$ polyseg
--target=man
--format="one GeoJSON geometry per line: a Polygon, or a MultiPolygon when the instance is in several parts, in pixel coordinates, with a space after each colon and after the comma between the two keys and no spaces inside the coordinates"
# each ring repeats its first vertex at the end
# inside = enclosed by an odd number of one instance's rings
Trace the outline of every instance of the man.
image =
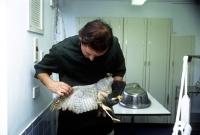
{"type": "MultiPolygon", "coordinates": [[[[117,96],[121,94],[126,84],[123,81],[123,77],[126,71],[124,57],[117,38],[113,36],[112,29],[109,25],[102,20],[98,19],[87,23],[79,32],[78,36],[69,37],[55,45],[51,48],[49,54],[45,55],[43,59],[39,63],[35,65],[36,72],[35,77],[39,79],[49,90],[61,96],[67,95],[68,96],[73,95],[73,86],[94,84],[106,76],[106,73],[110,73],[114,76],[114,81],[112,85],[112,92],[103,102],[106,106],[111,107],[119,102],[117,100],[113,101],[112,98],[117,96]],[[60,81],[55,81],[50,78],[52,72],[59,74],[60,81]]],[[[110,117],[101,115],[102,116],[97,116],[97,110],[92,110],[84,113],[76,114],[68,110],[60,110],[58,120],[58,128],[57,135],[77,135],[81,134],[94,135],[106,135],[110,133],[113,129],[113,123],[110,117]]]]}

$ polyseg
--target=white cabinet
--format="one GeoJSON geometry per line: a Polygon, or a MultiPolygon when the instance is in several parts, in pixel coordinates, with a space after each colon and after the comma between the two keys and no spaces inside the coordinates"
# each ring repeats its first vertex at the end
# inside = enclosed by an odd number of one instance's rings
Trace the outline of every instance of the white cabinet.
{"type": "MultiPolygon", "coordinates": [[[[181,81],[183,64],[183,56],[188,55],[193,55],[194,47],[194,36],[171,36],[171,47],[170,66],[170,70],[169,89],[169,95],[170,95],[168,100],[169,104],[168,109],[171,113],[171,117],[168,117],[168,122],[174,123],[175,122],[176,112],[177,111],[175,107],[175,96],[176,86],[180,86],[181,85],[181,81]]],[[[191,61],[188,65],[188,86],[192,86],[193,78],[193,61],[191,61]]],[[[179,92],[178,95],[179,97],[179,92]]]]}
{"type": "MultiPolygon", "coordinates": [[[[171,19],[165,18],[152,18],[148,19],[142,18],[125,18],[124,29],[124,51],[126,62],[127,71],[125,76],[125,80],[127,83],[136,82],[140,84],[142,88],[147,91],[164,106],[166,106],[166,99],[168,92],[168,83],[169,65],[168,67],[169,59],[170,43],[171,19]]],[[[164,117],[159,117],[149,116],[141,119],[141,117],[134,119],[138,122],[144,122],[155,123],[160,123],[164,122],[164,117]]]]}

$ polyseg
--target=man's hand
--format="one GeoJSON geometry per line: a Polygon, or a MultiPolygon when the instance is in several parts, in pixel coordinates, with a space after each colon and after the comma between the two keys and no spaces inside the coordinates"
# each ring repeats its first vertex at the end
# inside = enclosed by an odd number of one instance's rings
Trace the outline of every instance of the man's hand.
{"type": "Polygon", "coordinates": [[[73,88],[67,84],[63,82],[55,81],[51,81],[48,85],[48,87],[47,85],[48,89],[54,93],[55,93],[61,96],[67,95],[68,96],[72,94],[73,92],[73,88]]]}
{"type": "Polygon", "coordinates": [[[66,83],[52,80],[50,76],[48,74],[44,73],[41,73],[37,75],[38,79],[52,92],[57,94],[61,96],[67,95],[68,96],[72,94],[73,92],[73,88],[67,84],[66,83]]]}
{"type": "Polygon", "coordinates": [[[102,102],[104,105],[110,107],[110,108],[114,105],[118,103],[120,102],[118,101],[120,101],[122,97],[120,96],[124,90],[124,89],[126,85],[127,84],[123,81],[114,81],[112,85],[112,93],[109,94],[102,102]]]}

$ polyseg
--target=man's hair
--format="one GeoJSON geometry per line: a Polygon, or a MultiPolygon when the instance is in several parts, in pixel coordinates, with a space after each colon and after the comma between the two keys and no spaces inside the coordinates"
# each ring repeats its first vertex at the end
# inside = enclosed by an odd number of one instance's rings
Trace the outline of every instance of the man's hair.
{"type": "Polygon", "coordinates": [[[109,48],[112,44],[113,38],[112,28],[105,22],[101,19],[97,19],[87,23],[79,32],[79,36],[83,37],[82,38],[82,44],[86,44],[97,52],[102,52],[109,48]]]}

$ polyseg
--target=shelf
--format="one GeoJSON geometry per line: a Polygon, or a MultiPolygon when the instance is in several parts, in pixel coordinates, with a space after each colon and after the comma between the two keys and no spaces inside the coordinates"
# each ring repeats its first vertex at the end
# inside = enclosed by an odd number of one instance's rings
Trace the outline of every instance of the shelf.
{"type": "Polygon", "coordinates": [[[191,62],[192,58],[199,58],[200,60],[200,55],[187,55],[189,56],[188,61],[189,62],[191,62]]]}
{"type": "MultiPolygon", "coordinates": [[[[189,94],[195,93],[197,94],[200,93],[200,88],[196,87],[196,86],[187,86],[187,92],[189,94]]],[[[180,86],[176,86],[176,90],[180,90],[180,86]]],[[[177,92],[177,91],[176,91],[177,92]]],[[[177,94],[177,93],[176,94],[177,94]]]]}
{"type": "MultiPolygon", "coordinates": [[[[187,86],[188,92],[187,93],[191,100],[193,100],[191,94],[194,94],[199,97],[197,98],[200,98],[200,89],[198,87],[194,86],[187,86]]],[[[200,120],[200,113],[195,113],[191,112],[190,117],[190,123],[195,124],[199,124],[200,123],[199,118],[200,120]]],[[[176,93],[175,98],[175,110],[177,110],[177,105],[179,97],[180,86],[176,86],[176,91],[175,95],[176,93]]]]}

